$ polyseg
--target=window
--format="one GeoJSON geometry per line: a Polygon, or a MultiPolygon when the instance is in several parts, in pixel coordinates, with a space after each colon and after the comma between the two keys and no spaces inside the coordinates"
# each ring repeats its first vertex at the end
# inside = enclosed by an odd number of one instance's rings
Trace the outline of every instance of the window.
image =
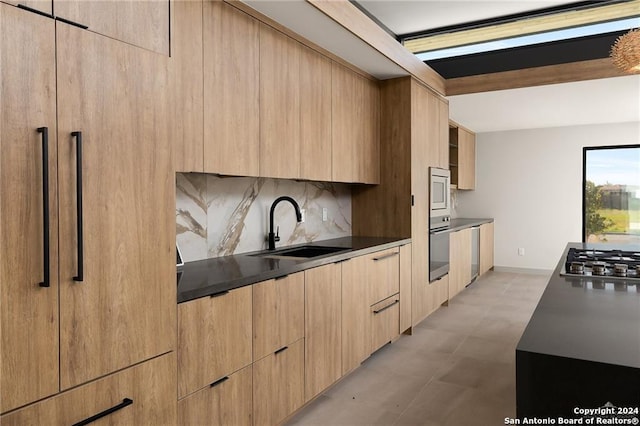
{"type": "Polygon", "coordinates": [[[583,149],[583,241],[616,244],[640,244],[640,145],[588,147],[583,149]]]}

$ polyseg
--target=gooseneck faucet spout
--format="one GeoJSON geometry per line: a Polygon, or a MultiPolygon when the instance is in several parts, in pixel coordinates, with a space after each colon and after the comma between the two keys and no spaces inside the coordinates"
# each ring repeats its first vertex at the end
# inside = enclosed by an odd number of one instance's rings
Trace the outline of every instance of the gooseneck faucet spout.
{"type": "Polygon", "coordinates": [[[288,201],[294,206],[297,222],[302,222],[302,215],[298,203],[292,198],[288,196],[282,196],[273,201],[270,209],[269,222],[268,247],[269,250],[275,250],[275,242],[280,240],[279,236],[274,233],[274,211],[277,204],[282,201],[288,201]]]}

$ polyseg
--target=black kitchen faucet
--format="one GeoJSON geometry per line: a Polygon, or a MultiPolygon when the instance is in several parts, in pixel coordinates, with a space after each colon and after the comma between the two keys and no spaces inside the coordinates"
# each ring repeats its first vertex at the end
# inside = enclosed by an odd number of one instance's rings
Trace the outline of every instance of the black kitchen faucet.
{"type": "Polygon", "coordinates": [[[288,196],[282,196],[273,201],[270,209],[269,222],[268,247],[269,250],[275,250],[275,242],[280,240],[279,234],[274,234],[274,211],[277,204],[282,201],[286,201],[290,202],[293,206],[295,210],[297,222],[302,222],[302,216],[299,205],[297,203],[294,199],[288,196]]]}

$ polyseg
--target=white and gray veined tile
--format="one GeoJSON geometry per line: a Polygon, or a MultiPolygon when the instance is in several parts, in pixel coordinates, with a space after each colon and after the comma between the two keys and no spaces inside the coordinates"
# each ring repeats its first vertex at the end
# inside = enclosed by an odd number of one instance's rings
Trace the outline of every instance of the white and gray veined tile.
{"type": "Polygon", "coordinates": [[[203,259],[207,258],[207,214],[206,191],[206,175],[194,173],[178,173],[176,176],[176,238],[184,259],[190,261],[203,259]]]}

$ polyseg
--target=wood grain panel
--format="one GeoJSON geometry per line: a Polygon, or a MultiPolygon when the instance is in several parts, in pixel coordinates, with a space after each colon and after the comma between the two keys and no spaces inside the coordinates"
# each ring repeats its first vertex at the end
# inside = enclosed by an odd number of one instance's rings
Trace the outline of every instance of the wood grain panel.
{"type": "Polygon", "coordinates": [[[300,178],[300,172],[300,63],[301,47],[299,43],[266,25],[260,23],[260,77],[259,81],[260,93],[259,111],[260,127],[260,176],[279,178],[300,178]]]}
{"type": "Polygon", "coordinates": [[[300,272],[278,279],[270,280],[253,285],[253,359],[258,360],[299,339],[304,337],[304,306],[305,294],[304,273],[300,272]]]}
{"type": "Polygon", "coordinates": [[[67,0],[61,1],[55,0],[55,15],[89,27],[91,31],[165,55],[169,55],[169,1],[138,1],[134,0],[122,1],[105,1],[67,0]]]}
{"type": "Polygon", "coordinates": [[[369,357],[371,344],[371,324],[369,306],[369,291],[367,283],[368,269],[370,261],[365,257],[357,257],[348,261],[341,263],[342,273],[342,370],[343,375],[359,366],[362,361],[369,357]]]}
{"type": "Polygon", "coordinates": [[[371,354],[388,343],[396,339],[399,335],[399,296],[397,294],[370,307],[372,324],[371,343],[371,354]]]}
{"type": "Polygon", "coordinates": [[[341,319],[342,309],[342,289],[341,266],[337,264],[331,264],[305,271],[305,401],[310,400],[339,379],[342,374],[342,323],[341,319]]]}
{"type": "Polygon", "coordinates": [[[358,77],[357,81],[362,87],[362,100],[359,102],[363,109],[362,114],[358,114],[356,118],[360,117],[362,137],[356,147],[355,159],[356,161],[356,171],[357,181],[370,184],[380,184],[380,178],[380,90],[377,82],[358,77]]]}
{"type": "Polygon", "coordinates": [[[61,388],[65,389],[174,349],[176,344],[175,234],[175,179],[172,156],[168,58],[85,30],[58,22],[56,28],[58,111],[60,234],[60,284],[60,340],[61,388]],[[77,273],[76,155],[73,131],[83,132],[83,174],[84,282],[72,280],[77,273]]]}
{"type": "Polygon", "coordinates": [[[0,4],[0,107],[0,316],[2,355],[0,359],[0,413],[56,393],[58,388],[58,239],[55,65],[55,33],[53,20],[3,4],[0,4]],[[44,280],[43,253],[43,180],[41,135],[36,130],[44,126],[49,127],[49,166],[50,264],[51,287],[43,288],[38,285],[44,280]]]}
{"type": "Polygon", "coordinates": [[[237,289],[219,297],[207,297],[183,303],[178,306],[178,397],[183,397],[250,364],[252,360],[251,354],[252,312],[252,289],[248,286],[237,289]]]}
{"type": "Polygon", "coordinates": [[[53,0],[25,0],[21,1],[13,0],[3,0],[3,2],[14,5],[24,5],[28,7],[45,13],[50,15],[52,14],[52,10],[53,0]]]}
{"type": "Polygon", "coordinates": [[[377,303],[399,292],[399,247],[377,252],[364,256],[369,261],[368,271],[369,305],[377,303]]]}
{"type": "Polygon", "coordinates": [[[480,275],[484,274],[494,267],[494,222],[487,223],[480,226],[480,275]]]}
{"type": "Polygon", "coordinates": [[[331,96],[332,102],[332,180],[339,182],[354,182],[356,178],[355,158],[354,145],[359,138],[359,127],[356,122],[363,117],[358,117],[355,111],[355,107],[360,99],[361,92],[359,92],[360,87],[356,83],[356,75],[349,70],[334,62],[332,66],[332,92],[331,96]]]}
{"type": "Polygon", "coordinates": [[[475,134],[459,127],[458,130],[458,178],[457,183],[458,189],[464,189],[471,190],[475,189],[475,165],[476,161],[475,148],[475,134]]]}
{"type": "Polygon", "coordinates": [[[260,73],[259,40],[259,24],[257,20],[221,1],[205,1],[203,7],[204,86],[204,172],[246,176],[259,176],[259,77],[260,73]]]}
{"type": "Polygon", "coordinates": [[[0,417],[0,422],[5,426],[40,425],[68,425],[77,423],[103,411],[121,404],[125,398],[133,400],[131,404],[110,414],[101,420],[101,424],[136,425],[175,425],[177,421],[177,406],[175,397],[176,381],[176,354],[172,352],[145,362],[45,400],[0,417]]]}
{"type": "Polygon", "coordinates": [[[445,99],[439,98],[438,103],[437,128],[439,132],[438,135],[438,156],[437,167],[445,169],[449,169],[449,134],[448,130],[449,116],[449,104],[445,99]]]}
{"type": "Polygon", "coordinates": [[[320,181],[331,181],[332,173],[331,128],[332,130],[331,111],[331,60],[308,48],[303,47],[301,51],[300,72],[300,176],[305,179],[320,181]]]}
{"type": "Polygon", "coordinates": [[[446,80],[446,92],[448,96],[510,89],[588,80],[622,76],[627,75],[615,67],[610,58],[592,60],[524,69],[450,79],[446,80]]]}
{"type": "Polygon", "coordinates": [[[279,424],[288,416],[302,406],[304,402],[304,338],[290,345],[287,349],[268,356],[254,363],[253,368],[253,378],[254,426],[266,426],[279,424]]]}
{"type": "Polygon", "coordinates": [[[229,375],[227,380],[212,387],[207,387],[186,398],[178,401],[178,425],[210,425],[223,426],[227,425],[242,426],[253,426],[252,381],[252,367],[248,366],[233,374],[229,375]]]}
{"type": "Polygon", "coordinates": [[[411,252],[412,248],[411,243],[400,247],[400,264],[399,268],[400,278],[400,332],[404,332],[411,329],[412,325],[412,298],[411,275],[411,265],[412,257],[411,252]]]}
{"type": "Polygon", "coordinates": [[[181,0],[173,2],[172,16],[173,22],[172,26],[171,55],[170,69],[174,111],[174,130],[173,137],[175,170],[181,172],[203,172],[203,149],[204,139],[203,132],[204,94],[203,79],[203,1],[181,0]]]}

